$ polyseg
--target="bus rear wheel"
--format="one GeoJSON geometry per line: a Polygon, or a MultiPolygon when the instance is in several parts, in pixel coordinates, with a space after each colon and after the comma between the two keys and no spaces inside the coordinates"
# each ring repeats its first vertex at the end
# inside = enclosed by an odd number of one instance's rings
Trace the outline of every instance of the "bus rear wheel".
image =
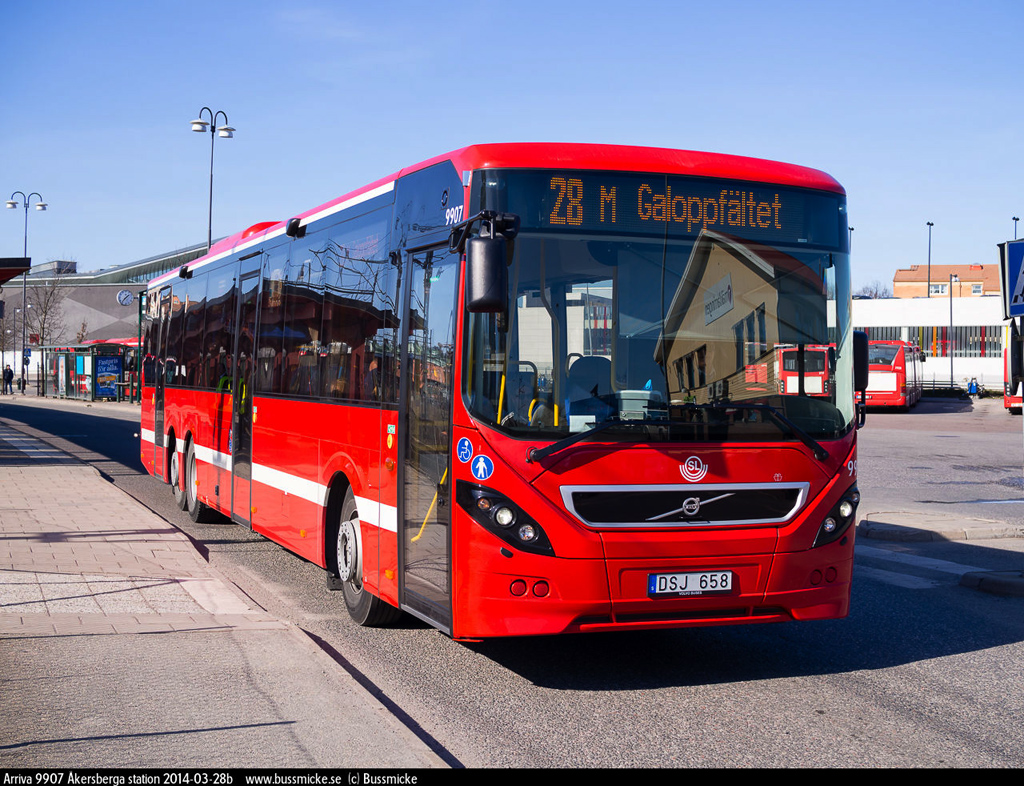
{"type": "Polygon", "coordinates": [[[176,445],[172,445],[169,461],[169,481],[171,486],[175,504],[179,510],[186,510],[188,504],[186,496],[186,492],[182,485],[181,468],[181,460],[180,455],[176,448],[176,445]]]}
{"type": "Polygon", "coordinates": [[[357,624],[368,627],[384,627],[400,619],[401,611],[372,594],[362,584],[362,546],[360,525],[356,503],[350,487],[346,492],[338,523],[335,553],[335,567],[342,584],[342,592],[348,613],[357,624]]]}

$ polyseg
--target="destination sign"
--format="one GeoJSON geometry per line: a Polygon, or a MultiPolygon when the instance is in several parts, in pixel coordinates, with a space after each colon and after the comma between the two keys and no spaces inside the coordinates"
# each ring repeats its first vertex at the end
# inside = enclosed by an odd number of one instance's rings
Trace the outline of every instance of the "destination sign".
{"type": "Polygon", "coordinates": [[[519,213],[524,228],[547,229],[576,229],[591,232],[655,235],[696,235],[703,231],[713,231],[752,239],[805,243],[835,247],[845,240],[845,216],[842,197],[819,192],[716,179],[600,172],[514,171],[488,172],[485,179],[485,207],[519,213]]]}

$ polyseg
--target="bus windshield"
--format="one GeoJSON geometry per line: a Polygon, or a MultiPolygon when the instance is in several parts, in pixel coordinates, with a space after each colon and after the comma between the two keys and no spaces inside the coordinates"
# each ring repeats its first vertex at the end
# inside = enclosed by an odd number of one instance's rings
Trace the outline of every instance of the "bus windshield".
{"type": "Polygon", "coordinates": [[[508,314],[469,314],[464,345],[463,396],[473,417],[514,437],[558,439],[618,420],[623,426],[602,428],[602,440],[774,440],[791,438],[768,413],[780,415],[814,438],[838,438],[851,427],[854,415],[849,271],[845,203],[842,195],[734,181],[616,173],[490,170],[480,174],[477,207],[517,213],[522,221],[509,266],[508,314]]]}
{"type": "Polygon", "coordinates": [[[893,344],[894,345],[871,344],[869,347],[869,365],[892,365],[901,346],[893,344]]]}

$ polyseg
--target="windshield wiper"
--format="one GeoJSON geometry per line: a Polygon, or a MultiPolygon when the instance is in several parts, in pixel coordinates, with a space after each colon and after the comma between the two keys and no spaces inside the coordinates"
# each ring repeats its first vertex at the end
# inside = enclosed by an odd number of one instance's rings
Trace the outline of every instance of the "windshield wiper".
{"type": "MultiPolygon", "coordinates": [[[[829,458],[829,454],[822,445],[773,406],[765,404],[730,404],[719,405],[700,405],[696,404],[672,405],[671,409],[678,409],[694,411],[719,411],[736,410],[759,411],[764,413],[784,431],[788,431],[810,449],[817,460],[824,461],[829,458]]],[[[527,455],[527,462],[532,463],[542,460],[594,435],[614,426],[639,426],[646,427],[654,425],[671,427],[671,421],[625,420],[615,418],[603,421],[591,428],[569,436],[542,448],[532,448],[527,455]]]]}
{"type": "Polygon", "coordinates": [[[829,454],[823,446],[774,407],[766,404],[752,404],[730,403],[715,405],[716,404],[700,405],[696,404],[672,405],[672,409],[695,410],[706,410],[723,411],[732,409],[739,410],[758,411],[766,413],[773,422],[796,437],[811,450],[815,458],[820,461],[824,461],[829,458],[829,454]]]}
{"type": "MultiPolygon", "coordinates": [[[[532,463],[542,460],[571,446],[613,426],[631,426],[638,425],[647,426],[653,421],[635,420],[624,420],[616,418],[603,421],[591,428],[569,436],[553,443],[543,448],[532,448],[527,454],[527,462],[532,463]]],[[[667,421],[658,421],[664,425],[667,421]]]]}

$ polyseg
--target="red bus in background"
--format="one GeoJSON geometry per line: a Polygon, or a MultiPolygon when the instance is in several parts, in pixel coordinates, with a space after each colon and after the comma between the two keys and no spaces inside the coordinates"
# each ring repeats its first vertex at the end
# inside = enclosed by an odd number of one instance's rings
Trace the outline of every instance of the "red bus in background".
{"type": "Polygon", "coordinates": [[[1005,340],[1002,351],[1002,405],[1012,414],[1020,414],[1024,404],[1024,396],[1021,391],[1021,384],[1014,385],[1010,359],[1010,345],[1005,340]]]}
{"type": "Polygon", "coordinates": [[[919,348],[906,342],[895,340],[875,340],[869,342],[869,382],[866,395],[866,402],[869,407],[898,407],[910,410],[920,399],[923,392],[923,354],[919,348]]]}
{"type": "Polygon", "coordinates": [[[829,355],[830,347],[822,345],[803,347],[803,373],[801,373],[801,347],[785,347],[777,350],[777,376],[780,394],[789,395],[804,395],[828,397],[830,393],[830,370],[829,355]]]}
{"type": "Polygon", "coordinates": [[[147,293],[141,459],[195,521],[219,514],[262,534],[321,567],[356,623],[383,626],[405,611],[457,639],[839,618],[848,614],[857,503],[854,343],[849,303],[850,277],[845,192],[834,179],[816,170],[747,158],[662,149],[570,144],[499,144],[467,147],[408,168],[286,221],[261,223],[214,245],[206,256],[152,281],[147,293]],[[777,346],[822,345],[836,342],[836,385],[816,396],[781,396],[773,385],[743,383],[746,368],[772,363],[777,346]]]}

